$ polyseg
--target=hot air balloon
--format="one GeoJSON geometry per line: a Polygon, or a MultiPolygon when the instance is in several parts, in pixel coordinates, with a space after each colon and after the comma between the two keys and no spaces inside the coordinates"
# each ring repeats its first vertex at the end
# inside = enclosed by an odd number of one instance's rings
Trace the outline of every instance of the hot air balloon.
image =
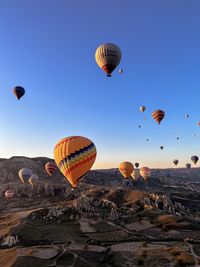
{"type": "Polygon", "coordinates": [[[32,171],[28,168],[23,168],[19,171],[18,175],[19,173],[19,176],[23,183],[28,183],[28,181],[32,174],[32,171]]]}
{"type": "Polygon", "coordinates": [[[12,190],[7,190],[5,193],[5,197],[8,198],[12,198],[14,195],[14,191],[12,190]]]}
{"type": "Polygon", "coordinates": [[[165,115],[164,111],[160,110],[155,110],[157,111],[152,112],[152,116],[155,121],[159,124],[160,124],[160,123],[164,117],[165,115]]]}
{"type": "Polygon", "coordinates": [[[139,125],[139,128],[141,128],[141,125],[139,125]]]}
{"type": "Polygon", "coordinates": [[[164,147],[162,146],[160,146],[160,148],[162,151],[164,147]]]}
{"type": "Polygon", "coordinates": [[[145,181],[148,180],[151,175],[151,170],[147,167],[143,167],[141,168],[140,169],[140,174],[144,179],[145,181]]]}
{"type": "Polygon", "coordinates": [[[111,77],[111,74],[119,64],[121,60],[121,52],[120,48],[116,45],[111,43],[107,43],[99,46],[96,50],[95,57],[97,65],[106,73],[108,77],[111,77]]]}
{"type": "Polygon", "coordinates": [[[29,179],[29,183],[33,186],[37,184],[39,179],[38,175],[34,174],[33,173],[29,179]]]}
{"type": "Polygon", "coordinates": [[[137,168],[139,167],[139,163],[137,161],[135,164],[136,169],[137,168]]]}
{"type": "Polygon", "coordinates": [[[71,136],[61,140],[55,145],[54,152],[54,158],[57,165],[60,170],[73,187],[76,187],[81,178],[90,170],[95,161],[96,157],[96,148],[93,142],[89,139],[85,137],[79,136],[71,136]]]}
{"type": "Polygon", "coordinates": [[[185,116],[187,118],[189,118],[189,114],[186,113],[185,116]]]}
{"type": "Polygon", "coordinates": [[[150,139],[147,139],[147,143],[149,140],[150,139]]]}
{"type": "Polygon", "coordinates": [[[193,134],[193,137],[196,137],[196,134],[193,134]]]}
{"type": "Polygon", "coordinates": [[[124,177],[125,178],[126,178],[130,177],[132,172],[133,172],[134,168],[133,164],[130,162],[122,162],[121,164],[120,162],[119,169],[119,170],[124,177]]]}
{"type": "Polygon", "coordinates": [[[145,106],[140,106],[140,108],[139,108],[141,112],[143,112],[147,109],[146,108],[145,106]]]}
{"type": "Polygon", "coordinates": [[[131,175],[132,178],[136,181],[138,181],[140,177],[140,173],[139,169],[134,169],[131,175]]]}
{"type": "Polygon", "coordinates": [[[200,125],[200,121],[196,124],[198,124],[199,127],[200,125]]]}
{"type": "Polygon", "coordinates": [[[192,156],[191,159],[194,164],[196,164],[199,158],[197,157],[199,156],[192,156]]]}
{"type": "Polygon", "coordinates": [[[179,137],[175,138],[178,140],[179,140],[179,137]]]}
{"type": "Polygon", "coordinates": [[[189,163],[187,163],[186,166],[187,169],[190,169],[191,168],[191,164],[189,163]]]}
{"type": "Polygon", "coordinates": [[[176,165],[177,165],[179,161],[176,159],[172,162],[176,165]]]}
{"type": "Polygon", "coordinates": [[[45,169],[49,176],[51,176],[54,172],[55,174],[55,172],[57,169],[57,165],[53,162],[47,162],[45,165],[45,169]]]}
{"type": "Polygon", "coordinates": [[[119,69],[119,73],[122,74],[123,73],[123,69],[119,69]]]}
{"type": "Polygon", "coordinates": [[[24,88],[20,86],[17,86],[13,88],[13,92],[15,96],[16,96],[18,100],[25,94],[25,89],[24,88]]]}

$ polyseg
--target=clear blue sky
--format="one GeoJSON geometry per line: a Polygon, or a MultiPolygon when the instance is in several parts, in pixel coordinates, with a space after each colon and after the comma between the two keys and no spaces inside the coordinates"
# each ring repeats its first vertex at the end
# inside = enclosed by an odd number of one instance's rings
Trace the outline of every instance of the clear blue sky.
{"type": "Polygon", "coordinates": [[[144,165],[152,167],[171,167],[173,159],[178,158],[180,162],[180,166],[184,166],[194,154],[198,155],[200,150],[200,128],[196,125],[200,118],[200,0],[150,0],[137,1],[133,0],[58,0],[0,0],[0,7],[0,129],[0,157],[7,158],[16,155],[21,155],[30,157],[41,156],[53,157],[53,148],[59,139],[72,135],[82,135],[90,138],[96,144],[98,155],[94,168],[116,167],[122,161],[137,161],[144,165]],[[96,64],[94,56],[97,46],[106,42],[114,42],[122,49],[122,60],[119,68],[125,69],[122,75],[115,71],[112,78],[107,78],[96,64]],[[162,109],[166,112],[166,116],[159,127],[151,117],[151,112],[156,109],[162,109]],[[12,95],[12,88],[17,85],[25,87],[26,95],[19,101],[12,95]],[[139,110],[140,105],[146,105],[147,122],[144,122],[144,115],[139,110]],[[190,118],[185,120],[184,113],[190,113],[190,118]],[[160,145],[164,145],[164,150],[160,150],[160,145]],[[151,142],[145,142],[148,137],[151,142]],[[140,123],[142,128],[137,128],[140,123]],[[180,140],[175,140],[178,135],[180,140]],[[195,132],[196,138],[192,137],[195,132]]]}

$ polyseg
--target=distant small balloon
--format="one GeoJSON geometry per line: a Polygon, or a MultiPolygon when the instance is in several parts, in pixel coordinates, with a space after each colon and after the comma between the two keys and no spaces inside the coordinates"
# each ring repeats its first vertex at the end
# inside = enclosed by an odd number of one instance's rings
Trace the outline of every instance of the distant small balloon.
{"type": "Polygon", "coordinates": [[[123,69],[119,69],[119,73],[122,74],[123,73],[123,69]]]}
{"type": "Polygon", "coordinates": [[[140,106],[140,108],[139,108],[141,112],[143,112],[147,109],[146,108],[145,106],[140,106]]]}
{"type": "Polygon", "coordinates": [[[151,170],[147,167],[143,167],[141,168],[140,169],[140,174],[144,179],[145,181],[148,180],[151,175],[151,170]]]}
{"type": "Polygon", "coordinates": [[[5,193],[5,197],[8,198],[12,198],[14,195],[14,191],[12,190],[7,190],[5,193]]]}
{"type": "Polygon", "coordinates": [[[189,118],[189,114],[186,113],[185,116],[187,118],[189,118]]]}
{"type": "Polygon", "coordinates": [[[45,165],[45,169],[49,176],[53,175],[58,168],[57,167],[56,163],[55,163],[51,161],[52,162],[47,162],[45,165]]]}
{"type": "Polygon", "coordinates": [[[162,146],[160,146],[160,148],[162,151],[164,147],[162,146]]]}
{"type": "Polygon", "coordinates": [[[38,175],[34,174],[33,173],[29,179],[29,182],[32,186],[37,184],[39,179],[38,175]]]}
{"type": "Polygon", "coordinates": [[[191,161],[195,164],[197,163],[199,159],[197,155],[196,157],[195,155],[191,157],[191,161]]]}
{"type": "Polygon", "coordinates": [[[141,125],[139,125],[139,128],[141,128],[141,125]]]}
{"type": "Polygon", "coordinates": [[[13,92],[15,96],[16,96],[18,100],[25,94],[25,89],[24,88],[20,86],[17,86],[13,88],[13,92]]]}
{"type": "Polygon", "coordinates": [[[135,164],[136,169],[137,168],[139,167],[139,163],[137,161],[135,164]]]}
{"type": "Polygon", "coordinates": [[[28,168],[23,168],[18,172],[20,173],[18,173],[20,178],[23,183],[28,183],[28,181],[32,174],[32,171],[28,168]]]}
{"type": "Polygon", "coordinates": [[[149,140],[150,139],[147,139],[147,143],[149,140]]]}
{"type": "Polygon", "coordinates": [[[190,169],[191,168],[191,164],[189,163],[187,163],[186,166],[187,169],[190,169]]]}
{"type": "Polygon", "coordinates": [[[131,175],[132,178],[136,181],[138,181],[141,176],[140,173],[139,169],[134,169],[134,170],[131,175]]]}
{"type": "Polygon", "coordinates": [[[172,162],[176,165],[177,165],[179,161],[176,159],[172,162]]]}
{"type": "Polygon", "coordinates": [[[196,124],[198,124],[199,127],[200,125],[200,121],[196,124]]]}
{"type": "Polygon", "coordinates": [[[175,138],[178,140],[179,140],[179,137],[175,138]]]}

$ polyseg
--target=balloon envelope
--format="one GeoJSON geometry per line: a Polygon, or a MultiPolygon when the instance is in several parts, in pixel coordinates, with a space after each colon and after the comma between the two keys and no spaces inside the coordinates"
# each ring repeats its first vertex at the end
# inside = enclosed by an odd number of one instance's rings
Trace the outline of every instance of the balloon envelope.
{"type": "Polygon", "coordinates": [[[23,168],[19,171],[18,175],[19,173],[19,176],[23,183],[28,183],[28,181],[32,174],[32,171],[28,168],[23,168]]]}
{"type": "Polygon", "coordinates": [[[138,169],[134,169],[134,170],[131,175],[132,178],[136,181],[138,181],[141,176],[140,174],[140,170],[138,169]]]}
{"type": "Polygon", "coordinates": [[[141,168],[140,169],[140,175],[145,179],[143,180],[148,180],[151,175],[151,170],[147,167],[143,167],[141,168]]]}
{"type": "Polygon", "coordinates": [[[145,106],[140,106],[140,111],[143,112],[147,109],[146,108],[145,106]]]}
{"type": "Polygon", "coordinates": [[[97,65],[108,75],[106,76],[111,76],[111,74],[114,70],[119,64],[121,60],[121,52],[120,48],[116,45],[111,43],[107,43],[99,46],[96,50],[95,57],[97,65]]]}
{"type": "Polygon", "coordinates": [[[191,168],[191,164],[189,163],[187,163],[186,166],[187,169],[190,169],[191,168]]]}
{"type": "Polygon", "coordinates": [[[177,165],[179,161],[176,159],[172,162],[176,165],[177,165]]]}
{"type": "Polygon", "coordinates": [[[192,156],[191,159],[194,164],[196,164],[197,163],[199,158],[197,157],[199,156],[192,156]]]}
{"type": "Polygon", "coordinates": [[[122,162],[121,164],[120,162],[119,169],[119,170],[124,177],[125,178],[126,178],[130,177],[132,172],[133,172],[134,168],[133,164],[130,162],[122,162]]]}
{"type": "Polygon", "coordinates": [[[25,89],[24,88],[20,86],[17,86],[13,88],[13,92],[15,96],[16,96],[18,100],[25,94],[25,89]]]}
{"type": "Polygon", "coordinates": [[[154,110],[156,111],[152,112],[152,116],[155,121],[159,124],[160,124],[160,123],[164,117],[165,115],[164,111],[160,110],[154,110]]]}
{"type": "Polygon", "coordinates": [[[136,169],[137,168],[139,167],[139,163],[137,161],[135,164],[136,169]]]}
{"type": "Polygon", "coordinates": [[[14,195],[14,191],[12,190],[7,190],[5,193],[5,197],[10,198],[12,198],[14,195]]]}
{"type": "Polygon", "coordinates": [[[50,176],[55,173],[56,169],[57,171],[57,167],[56,163],[52,162],[47,162],[45,165],[45,169],[49,176],[50,176]]]}
{"type": "Polygon", "coordinates": [[[55,145],[54,152],[54,158],[57,165],[60,170],[73,187],[76,187],[78,183],[82,176],[86,174],[91,168],[95,161],[96,157],[96,148],[93,142],[89,139],[85,137],[79,136],[71,136],[61,140],[55,145]]]}
{"type": "Polygon", "coordinates": [[[39,179],[38,175],[34,174],[33,173],[29,179],[29,182],[32,186],[37,184],[39,179]]]}

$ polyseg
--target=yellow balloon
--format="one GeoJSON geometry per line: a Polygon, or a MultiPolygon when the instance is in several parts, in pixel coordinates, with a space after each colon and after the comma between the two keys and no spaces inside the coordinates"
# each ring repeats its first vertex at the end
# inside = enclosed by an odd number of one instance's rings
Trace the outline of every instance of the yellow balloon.
{"type": "Polygon", "coordinates": [[[124,177],[125,178],[126,178],[130,177],[132,172],[133,172],[134,168],[133,164],[130,162],[122,162],[121,164],[120,162],[119,169],[119,170],[124,177]]]}
{"type": "Polygon", "coordinates": [[[57,165],[60,170],[73,187],[76,187],[78,182],[82,177],[84,175],[90,170],[95,161],[96,157],[96,148],[93,142],[86,137],[78,136],[70,136],[59,141],[56,145],[54,149],[54,158],[57,165]]]}

